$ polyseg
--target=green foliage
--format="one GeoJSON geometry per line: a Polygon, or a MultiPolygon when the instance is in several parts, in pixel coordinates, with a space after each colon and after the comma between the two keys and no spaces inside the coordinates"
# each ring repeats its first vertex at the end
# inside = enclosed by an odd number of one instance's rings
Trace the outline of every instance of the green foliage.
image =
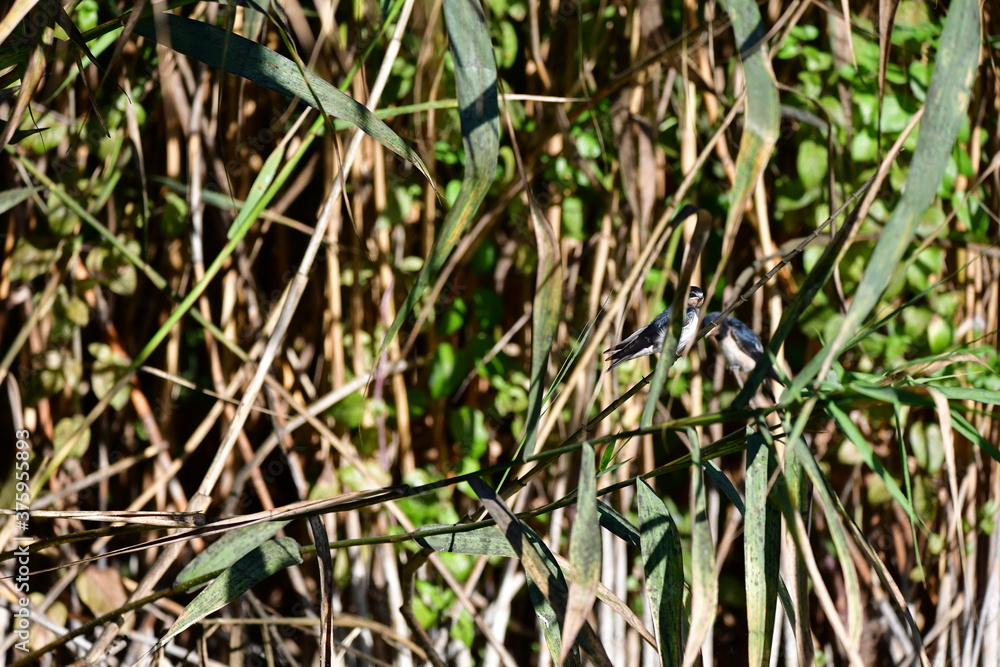
{"type": "MultiPolygon", "coordinates": [[[[974,2],[901,1],[889,39],[888,62],[880,82],[879,56],[885,47],[871,6],[856,6],[849,25],[810,6],[779,30],[754,2],[726,2],[712,27],[699,7],[634,3],[539,6],[536,18],[524,0],[488,0],[485,15],[478,5],[445,0],[401,15],[405,2],[343,3],[322,16],[313,7],[286,18],[277,9],[181,4],[128,35],[126,7],[83,0],[64,16],[11,14],[14,32],[0,51],[6,90],[29,104],[7,147],[11,165],[0,211],[8,212],[1,375],[11,375],[34,431],[52,437],[53,455],[33,441],[32,498],[84,510],[146,506],[171,514],[185,501],[212,519],[295,508],[280,528],[300,538],[302,513],[326,512],[334,560],[331,590],[309,555],[293,578],[281,571],[302,560],[291,536],[247,530],[252,538],[204,575],[215,577],[213,600],[180,597],[188,580],[167,591],[187,608],[172,630],[142,604],[136,612],[161,637],[179,634],[265,576],[283,577],[254,588],[276,617],[333,597],[348,618],[366,609],[364,643],[376,658],[411,651],[394,618],[397,592],[429,636],[425,653],[448,643],[448,661],[477,663],[491,650],[479,629],[488,615],[535,610],[539,627],[511,622],[500,642],[515,664],[547,649],[552,659],[605,664],[604,610],[650,610],[652,629],[624,612],[628,644],[650,630],[665,665],[698,655],[710,627],[716,642],[753,664],[767,664],[776,597],[796,617],[789,649],[820,664],[882,659],[938,650],[903,641],[953,622],[939,641],[978,631],[934,613],[951,572],[976,572],[961,557],[980,558],[996,528],[995,178],[988,172],[997,110],[979,95],[996,89],[995,71],[975,65],[974,2]],[[737,304],[735,313],[783,349],[782,374],[792,371],[774,411],[716,368],[717,344],[702,341],[672,366],[669,353],[604,374],[594,354],[673,301],[692,230],[677,230],[666,243],[660,227],[681,204],[695,202],[711,219],[697,283],[716,286],[703,312],[737,304]],[[853,210],[890,148],[926,103],[921,120],[856,226],[844,217],[810,237],[849,196],[853,210]],[[862,658],[863,613],[876,607],[906,632],[885,636],[862,658]],[[757,294],[747,288],[792,247],[805,247],[757,294]],[[779,542],[793,551],[799,582],[778,579],[779,542]],[[647,390],[644,369],[656,366],[665,387],[647,390]],[[30,58],[42,58],[45,77],[33,84],[30,58]],[[92,474],[123,459],[129,468],[115,475],[92,474]],[[785,515],[783,540],[776,539],[776,511],[785,515]],[[85,45],[116,79],[91,65],[85,45]],[[601,568],[602,546],[619,564],[601,568]],[[361,108],[384,77],[381,98],[361,108]],[[351,133],[369,134],[354,154],[351,133]]],[[[84,556],[91,542],[41,542],[39,558],[84,556]]],[[[229,550],[229,535],[181,533],[194,549],[229,550]]],[[[217,661],[233,658],[219,636],[205,631],[203,644],[217,661]]],[[[101,553],[113,566],[149,571],[144,558],[101,553]]],[[[296,640],[303,660],[323,643],[303,632],[296,640]]],[[[234,604],[225,614],[237,617],[256,607],[234,604]]]]}
{"type": "MultiPolygon", "coordinates": [[[[86,264],[90,278],[98,284],[107,287],[114,293],[126,296],[133,294],[136,290],[138,280],[136,268],[118,248],[102,245],[94,248],[87,256],[86,264]]],[[[134,254],[138,254],[142,250],[139,241],[132,239],[122,239],[123,246],[134,254]]]]}
{"type": "Polygon", "coordinates": [[[70,443],[70,438],[78,429],[83,429],[84,433],[82,437],[76,439],[72,444],[72,448],[67,456],[78,459],[86,455],[91,441],[91,434],[85,423],[83,415],[78,414],[73,416],[61,419],[55,426],[53,438],[53,446],[58,450],[70,443]]]}
{"type": "Polygon", "coordinates": [[[486,452],[489,435],[485,425],[485,418],[482,412],[467,406],[462,406],[449,415],[449,432],[458,445],[462,456],[473,461],[478,461],[486,452]]]}
{"type": "MultiPolygon", "coordinates": [[[[103,398],[111,392],[115,384],[124,373],[129,364],[128,360],[117,354],[108,345],[93,343],[87,349],[94,358],[91,370],[91,380],[94,393],[99,399],[103,398]]],[[[129,399],[129,389],[125,387],[116,392],[111,400],[111,406],[118,410],[122,409],[127,403],[129,399]]]]}

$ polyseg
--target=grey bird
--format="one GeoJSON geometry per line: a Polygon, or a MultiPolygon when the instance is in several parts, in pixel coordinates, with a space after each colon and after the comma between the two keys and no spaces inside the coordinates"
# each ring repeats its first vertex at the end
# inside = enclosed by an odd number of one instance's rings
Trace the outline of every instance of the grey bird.
{"type": "MultiPolygon", "coordinates": [[[[651,322],[603,353],[611,355],[606,360],[611,362],[609,370],[628,360],[661,352],[672,312],[672,305],[662,312],[651,322]]],[[[685,316],[676,350],[679,355],[696,332],[698,311],[704,302],[704,292],[700,287],[690,286],[685,316]]]]}
{"type": "MultiPolygon", "coordinates": [[[[750,373],[765,354],[763,345],[759,337],[750,327],[740,320],[730,315],[718,322],[718,326],[707,335],[717,337],[721,351],[731,371],[741,371],[745,373],[750,373]]],[[[703,324],[708,325],[718,320],[720,312],[713,312],[706,315],[703,324]]],[[[772,402],[776,400],[769,384],[766,380],[761,386],[764,392],[772,402]]],[[[773,366],[768,369],[767,377],[783,385],[773,366]]]]}

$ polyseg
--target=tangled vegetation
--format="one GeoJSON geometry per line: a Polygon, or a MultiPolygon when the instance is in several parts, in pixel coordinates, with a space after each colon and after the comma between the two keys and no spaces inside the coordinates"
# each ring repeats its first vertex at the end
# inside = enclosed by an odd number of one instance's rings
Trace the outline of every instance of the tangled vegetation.
{"type": "Polygon", "coordinates": [[[289,664],[771,664],[1000,664],[1000,462],[998,325],[1000,304],[1000,104],[996,63],[1000,26],[995,6],[970,0],[831,3],[827,0],[625,3],[513,0],[412,2],[61,3],[26,0],[0,18],[3,252],[0,276],[0,365],[9,456],[0,505],[11,510],[1,526],[6,664],[289,664]],[[674,349],[690,285],[705,290],[695,312],[735,316],[762,338],[765,352],[752,372],[735,369],[711,324],[686,348],[674,349]],[[674,309],[662,352],[610,367],[601,355],[670,306],[674,309]]]}

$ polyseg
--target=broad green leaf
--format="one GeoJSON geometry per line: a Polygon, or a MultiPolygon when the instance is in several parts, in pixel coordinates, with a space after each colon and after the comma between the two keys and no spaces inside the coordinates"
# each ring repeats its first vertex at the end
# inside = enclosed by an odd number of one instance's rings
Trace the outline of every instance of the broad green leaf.
{"type": "Polygon", "coordinates": [[[182,569],[173,582],[175,586],[182,584],[210,573],[226,569],[269,540],[290,521],[271,521],[241,527],[225,534],[222,538],[211,544],[182,569]]]}
{"type": "Polygon", "coordinates": [[[779,578],[781,527],[780,517],[774,504],[768,501],[768,485],[776,467],[776,455],[761,436],[747,427],[746,500],[744,543],[747,604],[749,665],[769,665],[779,578]]]}
{"type": "Polygon", "coordinates": [[[486,426],[485,415],[479,410],[474,409],[469,406],[461,406],[448,414],[448,426],[450,434],[458,445],[462,456],[469,457],[477,460],[486,453],[489,440],[489,432],[486,426]]]}
{"type": "Polygon", "coordinates": [[[431,182],[430,176],[420,157],[388,127],[363,105],[311,72],[303,71],[291,60],[257,43],[207,23],[171,14],[161,14],[154,18],[143,18],[136,22],[134,32],[153,41],[158,41],[157,25],[161,20],[169,35],[168,47],[173,50],[196,59],[213,67],[247,79],[261,86],[302,102],[327,114],[349,121],[384,146],[412,164],[431,182]]]}
{"type": "Polygon", "coordinates": [[[420,532],[414,536],[414,541],[421,546],[438,551],[475,555],[490,555],[514,558],[518,556],[507,539],[497,526],[487,526],[468,531],[453,530],[453,532],[427,535],[423,534],[423,530],[445,529],[458,527],[439,524],[430,524],[422,527],[420,532]]]}
{"type": "MultiPolygon", "coordinates": [[[[95,395],[99,400],[105,397],[114,387],[120,377],[128,371],[129,360],[115,353],[106,343],[92,343],[88,346],[88,350],[95,358],[91,370],[91,386],[95,395]]],[[[117,410],[121,410],[128,403],[130,396],[130,390],[126,385],[116,392],[110,403],[117,410]]]]}
{"type": "MultiPolygon", "coordinates": [[[[127,254],[120,252],[118,248],[112,245],[101,244],[95,247],[88,253],[85,263],[91,278],[104,285],[117,294],[128,296],[134,293],[138,284],[138,277],[136,268],[127,254]]],[[[137,240],[123,237],[120,241],[132,256],[138,256],[142,249],[137,240]]]]}
{"type": "Polygon", "coordinates": [[[157,647],[165,645],[168,641],[210,614],[236,599],[255,584],[290,566],[303,563],[299,544],[291,537],[283,537],[276,540],[269,540],[247,554],[213,581],[191,602],[184,609],[169,632],[157,643],[157,647]]]}
{"type": "Polygon", "coordinates": [[[458,297],[447,306],[441,314],[437,322],[439,336],[446,338],[456,333],[464,328],[468,314],[468,307],[462,298],[458,297]]]}
{"type": "Polygon", "coordinates": [[[431,396],[435,398],[441,398],[449,393],[449,388],[455,385],[456,361],[456,353],[451,343],[443,342],[438,346],[430,367],[428,382],[431,396]]]}
{"type": "Polygon", "coordinates": [[[809,189],[819,186],[825,178],[828,166],[828,153],[826,147],[810,140],[804,140],[799,144],[796,159],[798,173],[803,187],[809,189]]]}
{"type": "Polygon", "coordinates": [[[563,663],[569,650],[593,607],[601,572],[602,547],[596,495],[596,458],[592,445],[585,444],[581,448],[581,459],[577,497],[577,513],[571,529],[569,555],[573,575],[569,588],[568,602],[563,627],[562,646],[558,664],[563,663]]]}
{"type": "Polygon", "coordinates": [[[51,270],[59,260],[61,253],[61,246],[52,248],[39,248],[32,244],[25,236],[18,237],[10,257],[10,276],[13,281],[27,283],[51,270]]]}
{"type": "Polygon", "coordinates": [[[679,532],[662,500],[644,480],[637,480],[637,490],[642,556],[651,613],[659,646],[661,664],[670,667],[681,665],[683,628],[683,604],[684,584],[682,547],[679,532]]]}
{"type": "Polygon", "coordinates": [[[715,621],[718,601],[718,579],[715,573],[715,560],[716,546],[713,540],[709,521],[706,492],[703,473],[700,465],[701,461],[700,443],[694,429],[687,429],[692,446],[692,459],[697,465],[691,466],[690,491],[692,525],[691,534],[691,593],[690,630],[684,651],[683,664],[687,667],[696,663],[700,658],[702,645],[715,621]]]}
{"type": "Polygon", "coordinates": [[[73,332],[78,327],[86,326],[90,318],[90,309],[85,300],[75,295],[71,295],[64,285],[60,284],[57,288],[56,297],[53,308],[57,320],[54,324],[53,331],[53,338],[59,337],[54,331],[66,330],[73,332]]]}
{"type": "Polygon", "coordinates": [[[53,436],[53,447],[58,450],[65,446],[71,437],[78,429],[82,430],[82,437],[76,438],[69,455],[73,458],[79,458],[85,455],[89,447],[91,436],[90,428],[86,428],[84,415],[78,414],[73,416],[60,419],[55,426],[53,436]]]}

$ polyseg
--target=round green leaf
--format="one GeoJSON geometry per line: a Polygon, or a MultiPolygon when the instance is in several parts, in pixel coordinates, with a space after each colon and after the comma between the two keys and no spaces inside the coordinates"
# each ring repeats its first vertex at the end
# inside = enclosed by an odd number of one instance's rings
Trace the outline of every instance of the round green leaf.
{"type": "Polygon", "coordinates": [[[803,186],[808,189],[818,186],[822,183],[827,172],[828,164],[828,155],[826,147],[810,140],[803,140],[799,145],[797,156],[797,170],[803,186]]]}

